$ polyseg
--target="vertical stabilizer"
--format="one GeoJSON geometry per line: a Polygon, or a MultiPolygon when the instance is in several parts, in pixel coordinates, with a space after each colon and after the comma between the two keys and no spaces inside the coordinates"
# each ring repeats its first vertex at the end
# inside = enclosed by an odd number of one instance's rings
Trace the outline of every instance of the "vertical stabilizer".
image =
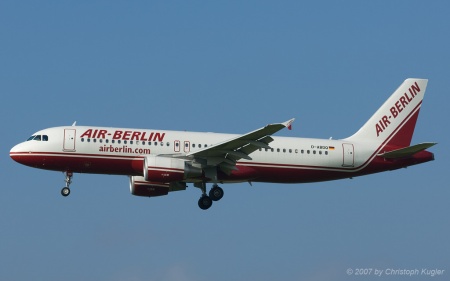
{"type": "Polygon", "coordinates": [[[363,126],[353,135],[346,139],[350,141],[372,141],[378,145],[384,144],[388,144],[400,147],[404,147],[409,146],[412,138],[416,122],[425,92],[428,80],[426,79],[418,79],[408,78],[400,86],[363,126]]]}

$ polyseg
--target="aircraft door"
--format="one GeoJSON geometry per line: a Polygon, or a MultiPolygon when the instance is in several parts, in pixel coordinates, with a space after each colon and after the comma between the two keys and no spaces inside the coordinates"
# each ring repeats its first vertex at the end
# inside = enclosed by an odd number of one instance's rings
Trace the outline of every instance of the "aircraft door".
{"type": "Polygon", "coordinates": [[[75,140],[76,130],[74,129],[64,129],[64,138],[63,147],[63,151],[75,151],[75,140]]]}
{"type": "Polygon", "coordinates": [[[190,153],[190,141],[184,141],[184,152],[188,153],[189,151],[190,153]]]}
{"type": "Polygon", "coordinates": [[[354,165],[354,148],[353,144],[345,143],[343,145],[342,143],[343,149],[343,162],[342,166],[345,167],[353,167],[354,165]]]}
{"type": "Polygon", "coordinates": [[[180,152],[180,142],[179,140],[175,140],[174,143],[174,152],[180,152]]]}

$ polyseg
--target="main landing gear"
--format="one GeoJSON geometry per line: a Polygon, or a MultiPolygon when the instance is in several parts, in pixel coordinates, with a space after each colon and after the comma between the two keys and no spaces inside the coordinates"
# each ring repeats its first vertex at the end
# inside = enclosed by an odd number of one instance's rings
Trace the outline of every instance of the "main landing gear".
{"type": "Polygon", "coordinates": [[[214,184],[209,193],[209,197],[206,193],[206,183],[201,183],[194,185],[197,187],[201,189],[202,191],[202,195],[198,201],[198,205],[201,209],[205,210],[209,209],[212,205],[213,201],[218,201],[223,197],[224,193],[223,189],[216,184],[214,184]]]}
{"type": "Polygon", "coordinates": [[[61,192],[62,196],[67,197],[70,193],[70,189],[69,187],[72,182],[73,173],[68,171],[65,172],[66,177],[65,180],[66,184],[65,187],[62,188],[61,192]]]}

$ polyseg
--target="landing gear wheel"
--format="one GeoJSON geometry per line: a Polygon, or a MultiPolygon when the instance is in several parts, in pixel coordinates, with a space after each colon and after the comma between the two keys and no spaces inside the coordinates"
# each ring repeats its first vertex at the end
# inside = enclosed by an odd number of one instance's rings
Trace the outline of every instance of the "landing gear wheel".
{"type": "Polygon", "coordinates": [[[70,193],[70,189],[67,187],[63,187],[65,188],[62,188],[61,192],[62,196],[67,197],[70,193]]]}
{"type": "Polygon", "coordinates": [[[69,187],[72,182],[73,173],[70,171],[66,171],[65,174],[65,180],[64,180],[66,183],[65,187],[62,188],[61,192],[62,196],[66,197],[70,194],[70,190],[69,187]]]}
{"type": "Polygon", "coordinates": [[[218,201],[223,197],[224,193],[223,189],[216,185],[212,187],[209,193],[209,197],[214,201],[218,201]]]}
{"type": "Polygon", "coordinates": [[[205,210],[209,209],[212,205],[213,202],[209,196],[204,195],[199,199],[198,203],[199,207],[203,210],[205,210]]]}

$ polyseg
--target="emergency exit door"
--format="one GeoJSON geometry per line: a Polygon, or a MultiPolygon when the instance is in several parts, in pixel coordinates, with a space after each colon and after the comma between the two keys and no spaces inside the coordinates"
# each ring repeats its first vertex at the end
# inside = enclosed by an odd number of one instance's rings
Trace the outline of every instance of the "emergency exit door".
{"type": "Polygon", "coordinates": [[[63,151],[75,151],[75,140],[76,130],[74,129],[64,129],[64,136],[63,151]]]}
{"type": "Polygon", "coordinates": [[[353,144],[344,143],[343,145],[342,143],[343,149],[343,162],[342,166],[345,167],[353,167],[354,165],[354,148],[353,144]]]}

